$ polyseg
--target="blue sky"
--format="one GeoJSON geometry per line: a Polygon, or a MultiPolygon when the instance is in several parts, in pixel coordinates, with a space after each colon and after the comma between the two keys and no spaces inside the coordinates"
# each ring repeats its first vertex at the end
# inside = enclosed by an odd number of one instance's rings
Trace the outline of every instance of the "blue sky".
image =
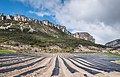
{"type": "Polygon", "coordinates": [[[96,40],[96,43],[105,44],[105,43],[115,39],[119,39],[120,37],[120,8],[118,8],[120,4],[120,0],[0,0],[0,12],[5,14],[13,14],[11,15],[18,14],[25,15],[25,16],[41,20],[48,20],[51,22],[62,25],[62,26],[66,26],[66,27],[69,31],[73,33],[78,32],[87,32],[91,34],[96,40]]]}
{"type": "Polygon", "coordinates": [[[10,14],[13,15],[17,14],[24,15],[28,17],[29,17],[41,20],[48,20],[54,23],[56,23],[56,22],[53,17],[49,16],[46,16],[46,15],[42,17],[37,16],[39,15],[29,13],[29,11],[34,10],[34,8],[33,8],[29,5],[30,4],[26,5],[18,1],[12,0],[1,0],[0,5],[0,13],[4,13],[4,15],[10,14]]]}

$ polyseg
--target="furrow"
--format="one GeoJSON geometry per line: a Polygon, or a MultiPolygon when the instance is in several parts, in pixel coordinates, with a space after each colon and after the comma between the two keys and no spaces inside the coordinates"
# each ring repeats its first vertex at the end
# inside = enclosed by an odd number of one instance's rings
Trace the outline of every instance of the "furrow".
{"type": "Polygon", "coordinates": [[[10,72],[11,74],[11,71],[15,71],[14,72],[21,69],[29,67],[43,60],[44,59],[46,58],[41,58],[43,59],[38,59],[35,61],[25,65],[18,66],[6,69],[4,69],[0,70],[1,75],[2,73],[6,73],[9,75],[10,72]],[[7,73],[7,72],[8,72],[9,73],[7,73]]]}
{"type": "MultiPolygon", "coordinates": [[[[88,68],[83,67],[79,65],[74,62],[75,60],[74,61],[70,59],[68,60],[70,61],[76,66],[92,74],[96,74],[101,73],[96,71],[95,71],[88,68]]],[[[76,62],[80,63],[77,61],[76,61],[76,62]]]]}
{"type": "Polygon", "coordinates": [[[59,74],[59,66],[58,55],[55,62],[55,66],[51,76],[58,76],[59,74]]]}

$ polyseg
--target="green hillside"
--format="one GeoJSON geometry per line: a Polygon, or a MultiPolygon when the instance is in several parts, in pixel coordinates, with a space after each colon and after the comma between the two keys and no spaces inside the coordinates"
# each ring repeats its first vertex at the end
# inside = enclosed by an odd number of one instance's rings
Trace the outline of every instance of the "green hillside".
{"type": "Polygon", "coordinates": [[[24,27],[23,31],[20,30],[20,26],[19,23],[21,23],[17,21],[11,20],[2,20],[1,22],[0,20],[0,25],[2,26],[6,26],[5,23],[11,23],[13,24],[10,28],[5,30],[1,29],[0,30],[0,43],[11,40],[17,42],[24,44],[35,46],[42,47],[57,45],[58,46],[65,49],[67,48],[67,49],[71,48],[72,49],[79,45],[80,44],[86,46],[92,46],[103,47],[105,46],[95,44],[89,41],[82,40],[74,38],[75,37],[69,36],[69,35],[54,27],[48,25],[44,25],[40,24],[42,25],[32,22],[21,22],[22,23],[26,23],[30,25],[31,25],[31,27],[36,31],[34,32],[30,32],[30,33],[28,32],[30,28],[28,27],[29,26],[23,25],[27,27],[24,27]]]}

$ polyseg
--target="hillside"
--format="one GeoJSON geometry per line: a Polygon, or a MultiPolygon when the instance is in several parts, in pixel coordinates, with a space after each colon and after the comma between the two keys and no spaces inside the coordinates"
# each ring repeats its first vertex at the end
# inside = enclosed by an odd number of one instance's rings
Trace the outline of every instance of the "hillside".
{"type": "Polygon", "coordinates": [[[21,45],[21,46],[26,45],[30,45],[30,47],[37,47],[42,48],[40,47],[45,48],[51,46],[57,46],[61,49],[63,49],[67,51],[69,51],[73,50],[80,45],[87,46],[94,46],[100,48],[98,47],[102,48],[102,47],[104,48],[105,46],[100,45],[93,43],[95,42],[88,41],[81,39],[76,38],[72,36],[72,34],[68,31],[67,31],[66,27],[54,24],[48,21],[39,21],[35,20],[29,21],[22,21],[24,20],[20,21],[21,20],[17,21],[10,18],[11,16],[8,17],[8,18],[6,17],[8,19],[1,19],[0,22],[0,43],[2,44],[6,44],[18,46],[21,45]]]}

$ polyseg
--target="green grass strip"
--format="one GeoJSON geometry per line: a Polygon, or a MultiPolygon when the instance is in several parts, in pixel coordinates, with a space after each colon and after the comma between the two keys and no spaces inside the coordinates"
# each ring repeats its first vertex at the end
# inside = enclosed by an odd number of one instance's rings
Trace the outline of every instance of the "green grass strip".
{"type": "Polygon", "coordinates": [[[9,53],[13,52],[11,51],[13,50],[0,50],[0,54],[9,53]]]}
{"type": "Polygon", "coordinates": [[[120,54],[108,52],[103,52],[106,54],[113,56],[120,57],[120,54]]]}

